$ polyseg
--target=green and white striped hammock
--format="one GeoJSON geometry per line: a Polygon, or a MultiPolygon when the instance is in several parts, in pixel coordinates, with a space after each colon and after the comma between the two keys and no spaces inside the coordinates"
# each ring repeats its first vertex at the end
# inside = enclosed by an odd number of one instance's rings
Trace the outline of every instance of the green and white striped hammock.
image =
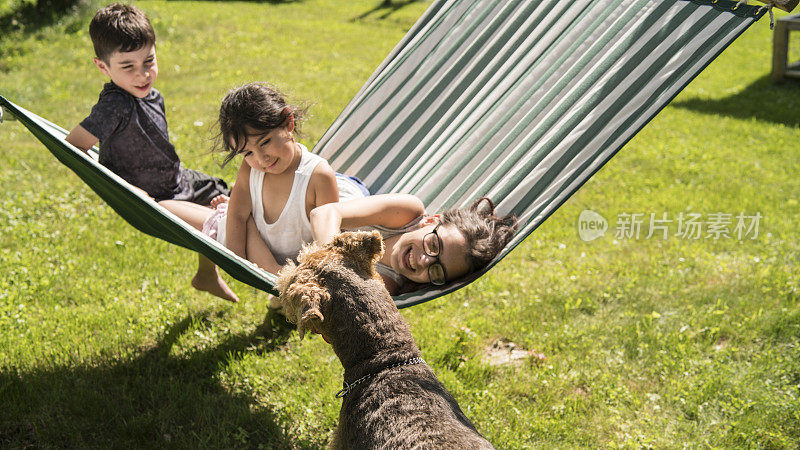
{"type": "MultiPolygon", "coordinates": [[[[768,11],[766,6],[750,6],[727,0],[436,0],[361,89],[313,150],[327,159],[336,170],[362,178],[373,193],[402,192],[418,195],[431,211],[466,206],[475,198],[486,194],[496,202],[499,214],[516,213],[522,225],[514,239],[488,267],[464,280],[394,297],[399,308],[427,301],[463,287],[490,269],[556,210],[741,33],[768,11]]],[[[274,293],[275,277],[254,267],[135,191],[126,182],[63,140],[66,131],[0,97],[0,104],[21,121],[63,164],[69,167],[130,224],[148,234],[204,254],[233,277],[256,288],[274,293]]]]}

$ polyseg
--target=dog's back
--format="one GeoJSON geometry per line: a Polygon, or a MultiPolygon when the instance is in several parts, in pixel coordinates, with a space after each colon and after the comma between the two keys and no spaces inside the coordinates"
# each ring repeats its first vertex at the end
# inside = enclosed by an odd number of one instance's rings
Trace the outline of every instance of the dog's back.
{"type": "Polygon", "coordinates": [[[413,448],[492,449],[492,445],[478,433],[474,426],[462,411],[456,401],[426,364],[419,364],[390,369],[378,374],[368,383],[355,387],[344,399],[339,419],[339,427],[332,447],[344,449],[383,448],[413,448]]]}

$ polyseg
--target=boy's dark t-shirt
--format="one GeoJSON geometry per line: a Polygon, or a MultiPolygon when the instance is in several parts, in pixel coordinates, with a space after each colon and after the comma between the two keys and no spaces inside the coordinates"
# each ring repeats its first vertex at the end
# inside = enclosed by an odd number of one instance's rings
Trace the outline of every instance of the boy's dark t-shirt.
{"type": "Polygon", "coordinates": [[[92,109],[90,115],[79,124],[100,141],[99,162],[130,183],[144,190],[156,200],[172,199],[192,201],[206,205],[210,199],[219,194],[230,194],[223,180],[183,168],[174,147],[169,141],[163,96],[153,87],[145,98],[136,98],[110,81],[104,86],[97,103],[92,109]]]}

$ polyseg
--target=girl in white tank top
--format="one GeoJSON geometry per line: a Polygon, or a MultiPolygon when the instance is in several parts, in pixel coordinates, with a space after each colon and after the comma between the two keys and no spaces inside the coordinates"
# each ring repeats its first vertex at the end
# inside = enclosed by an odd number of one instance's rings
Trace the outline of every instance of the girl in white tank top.
{"type": "Polygon", "coordinates": [[[336,175],[323,158],[311,153],[301,144],[295,141],[295,125],[304,111],[288,104],[280,93],[271,87],[260,83],[252,83],[230,91],[223,100],[220,110],[220,144],[227,152],[225,163],[242,154],[243,159],[225,212],[210,219],[209,229],[217,226],[217,239],[235,253],[274,273],[289,259],[296,256],[303,244],[312,240],[308,214],[313,209],[324,204],[339,201],[336,175]]]}
{"type": "MultiPolygon", "coordinates": [[[[311,227],[308,215],[313,208],[339,201],[340,186],[345,200],[370,195],[364,187],[345,177],[336,175],[324,159],[311,153],[301,144],[295,141],[296,124],[302,117],[304,110],[288,105],[283,96],[271,87],[261,83],[251,83],[229,92],[223,100],[219,117],[220,131],[218,148],[227,153],[223,165],[242,154],[243,158],[230,199],[219,197],[211,201],[211,208],[189,203],[192,207],[176,214],[192,226],[215,238],[239,256],[247,259],[268,271],[276,273],[287,260],[296,256],[304,243],[312,241],[311,227]]],[[[197,273],[192,281],[193,287],[231,301],[239,300],[220,276],[217,267],[208,259],[200,255],[197,273]]]]}
{"type": "MultiPolygon", "coordinates": [[[[313,241],[310,221],[305,210],[305,200],[312,173],[319,163],[326,162],[323,158],[308,151],[305,146],[299,144],[302,150],[300,165],[295,172],[294,180],[289,197],[277,220],[271,224],[266,222],[263,206],[268,199],[264,200],[263,193],[264,171],[250,170],[249,185],[253,219],[259,234],[266,244],[278,264],[282,265],[297,256],[303,244],[313,241]]],[[[351,179],[336,173],[336,180],[340,201],[364,197],[364,193],[351,179]]],[[[216,215],[208,221],[204,231],[210,235],[216,227],[215,239],[224,245],[226,238],[226,211],[223,206],[216,215]]]]}

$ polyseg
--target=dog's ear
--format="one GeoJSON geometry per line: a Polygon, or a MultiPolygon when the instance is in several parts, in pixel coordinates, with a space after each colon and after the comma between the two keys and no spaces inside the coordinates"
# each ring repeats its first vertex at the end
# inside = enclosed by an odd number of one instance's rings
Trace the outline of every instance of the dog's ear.
{"type": "Polygon", "coordinates": [[[377,230],[369,231],[347,232],[341,233],[334,237],[331,245],[341,250],[343,254],[351,256],[359,265],[363,272],[372,275],[374,264],[380,259],[383,254],[384,249],[383,242],[381,235],[377,230]]]}
{"type": "Polygon", "coordinates": [[[322,333],[322,328],[324,317],[318,308],[308,308],[302,315],[298,323],[297,327],[300,339],[302,340],[307,329],[318,333],[322,333]]]}
{"type": "Polygon", "coordinates": [[[380,233],[375,230],[371,231],[366,231],[344,232],[335,236],[332,242],[332,245],[341,249],[345,252],[363,255],[369,259],[379,259],[383,253],[383,242],[380,233]]]}
{"type": "Polygon", "coordinates": [[[300,281],[296,279],[293,283],[288,286],[281,296],[281,300],[285,315],[288,320],[296,324],[300,339],[304,338],[306,330],[311,330],[322,331],[324,317],[322,313],[323,305],[329,300],[330,296],[328,292],[312,280],[300,281]]]}
{"type": "Polygon", "coordinates": [[[315,283],[308,283],[298,287],[302,292],[298,311],[297,312],[297,327],[300,339],[303,339],[306,330],[321,332],[324,319],[321,309],[323,304],[329,300],[330,296],[328,292],[315,283]]]}
{"type": "Polygon", "coordinates": [[[314,254],[323,248],[323,247],[314,242],[303,244],[301,249],[297,257],[298,264],[302,265],[308,261],[314,261],[314,254]]]}

